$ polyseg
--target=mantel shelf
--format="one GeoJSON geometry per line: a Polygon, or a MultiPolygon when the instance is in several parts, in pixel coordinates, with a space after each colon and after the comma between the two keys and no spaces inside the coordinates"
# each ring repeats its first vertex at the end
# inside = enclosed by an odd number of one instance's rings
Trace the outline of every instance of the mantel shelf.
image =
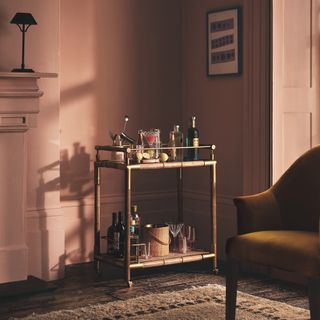
{"type": "Polygon", "coordinates": [[[45,93],[39,88],[38,83],[41,78],[49,78],[53,79],[58,77],[58,73],[30,72],[0,72],[0,133],[7,132],[24,132],[31,128],[36,127],[37,119],[37,115],[40,111],[39,102],[39,98],[45,93]]]}
{"type": "Polygon", "coordinates": [[[37,72],[36,72],[0,72],[0,78],[54,78],[58,77],[58,74],[56,73],[37,72]]]}

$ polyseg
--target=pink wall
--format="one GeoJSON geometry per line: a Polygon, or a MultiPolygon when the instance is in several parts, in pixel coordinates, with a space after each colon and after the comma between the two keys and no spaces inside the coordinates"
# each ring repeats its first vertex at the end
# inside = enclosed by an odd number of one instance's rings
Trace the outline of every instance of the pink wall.
{"type": "MultiPolygon", "coordinates": [[[[242,192],[242,174],[240,169],[242,165],[242,125],[244,82],[244,77],[240,75],[213,77],[208,77],[206,69],[206,13],[211,10],[234,6],[242,6],[246,17],[246,9],[245,5],[246,1],[227,1],[207,0],[199,1],[185,0],[183,7],[183,87],[182,91],[183,103],[183,122],[188,124],[189,118],[193,114],[197,116],[197,125],[200,131],[202,141],[217,144],[216,155],[218,161],[219,175],[219,194],[225,194],[234,195],[242,192]]],[[[198,191],[204,190],[201,180],[197,186],[198,191]]],[[[246,65],[243,72],[247,72],[246,65]]]]}
{"type": "MultiPolygon", "coordinates": [[[[265,180],[260,184],[260,176],[268,176],[269,170],[267,164],[265,173],[263,166],[255,160],[267,163],[269,146],[257,142],[261,140],[268,141],[265,133],[260,135],[260,128],[267,123],[267,118],[269,77],[268,52],[269,48],[266,44],[269,38],[267,19],[260,16],[268,17],[268,1],[226,0],[204,0],[200,1],[184,0],[182,7],[182,102],[183,124],[188,123],[190,116],[197,115],[197,126],[200,131],[200,142],[205,143],[212,143],[216,145],[217,174],[217,208],[218,230],[218,249],[220,257],[224,257],[225,242],[228,237],[236,233],[236,212],[232,201],[234,197],[242,194],[261,191],[266,185],[265,180]],[[206,27],[206,15],[208,11],[241,6],[243,17],[242,21],[243,67],[242,75],[234,75],[214,77],[208,77],[206,67],[207,34],[206,27]],[[254,177],[255,167],[259,174],[254,177]],[[254,187],[248,188],[249,183],[254,187]]],[[[199,170],[193,173],[186,174],[186,206],[190,220],[197,224],[202,236],[199,242],[206,243],[209,233],[209,221],[208,210],[209,192],[208,173],[203,170],[199,170]]]]}
{"type": "MultiPolygon", "coordinates": [[[[135,138],[138,129],[156,127],[161,128],[164,142],[168,139],[168,133],[175,123],[181,119],[181,15],[180,0],[147,0],[129,1],[125,0],[93,1],[68,0],[61,2],[61,148],[62,155],[61,172],[61,200],[65,215],[67,263],[83,261],[91,258],[92,251],[93,227],[92,223],[93,205],[92,165],[94,160],[94,145],[111,143],[108,131],[121,132],[124,115],[128,114],[131,119],[128,124],[128,133],[135,138]],[[76,6],[78,14],[74,14],[76,6]],[[80,145],[74,148],[75,143],[80,145]]],[[[154,213],[158,210],[172,210],[168,202],[163,202],[163,186],[173,189],[175,178],[171,173],[167,181],[161,172],[137,177],[134,189],[138,191],[135,198],[145,215],[154,213]],[[157,202],[156,208],[152,207],[148,198],[157,202]]],[[[102,232],[105,232],[110,220],[112,210],[123,210],[123,178],[121,174],[109,170],[104,175],[108,186],[103,185],[103,223],[102,232]]]]}

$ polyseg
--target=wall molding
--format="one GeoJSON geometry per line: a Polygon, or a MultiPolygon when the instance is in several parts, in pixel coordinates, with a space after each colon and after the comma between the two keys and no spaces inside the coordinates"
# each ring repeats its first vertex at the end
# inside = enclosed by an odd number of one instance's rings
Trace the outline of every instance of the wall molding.
{"type": "Polygon", "coordinates": [[[54,217],[63,216],[62,206],[58,206],[56,207],[49,207],[41,208],[31,207],[27,208],[26,213],[26,218],[41,218],[54,217]]]}
{"type": "MultiPolygon", "coordinates": [[[[210,193],[208,192],[197,191],[197,192],[190,190],[185,190],[184,193],[185,198],[188,199],[199,201],[206,201],[206,202],[210,200],[210,193]]],[[[221,194],[217,194],[217,204],[225,205],[234,207],[233,200],[236,197],[232,195],[221,194]]]]}
{"type": "MultiPolygon", "coordinates": [[[[46,207],[42,208],[32,207],[27,208],[26,213],[26,218],[40,218],[59,217],[64,216],[63,208],[77,208],[85,206],[94,207],[94,196],[89,197],[85,197],[70,201],[62,201],[61,206],[53,207],[46,207]]],[[[133,193],[134,201],[142,202],[145,201],[157,201],[176,200],[176,190],[170,189],[166,191],[148,192],[139,192],[133,193]]],[[[185,200],[192,200],[206,202],[210,201],[210,193],[201,191],[183,190],[183,196],[185,200]]],[[[124,204],[124,193],[114,193],[112,194],[105,194],[101,195],[101,204],[104,205],[108,204],[112,205],[119,204],[124,204]]],[[[217,204],[234,207],[233,198],[236,196],[223,194],[217,194],[217,204]]],[[[162,210],[148,210],[148,212],[157,212],[161,213],[162,210]]]]}
{"type": "MultiPolygon", "coordinates": [[[[159,200],[163,200],[172,199],[176,197],[176,190],[171,189],[164,191],[160,191],[136,192],[132,192],[132,198],[136,201],[144,201],[159,200]]],[[[61,201],[61,208],[66,208],[84,206],[94,206],[94,196],[80,198],[70,201],[61,201]]],[[[124,193],[115,193],[111,194],[101,194],[101,204],[113,204],[124,203],[125,198],[124,197],[124,193]]]]}
{"type": "Polygon", "coordinates": [[[260,1],[250,0],[248,3],[248,22],[245,26],[244,34],[249,36],[243,50],[248,50],[244,55],[244,64],[249,72],[243,74],[244,80],[244,97],[243,102],[244,108],[243,112],[244,116],[243,127],[243,194],[250,194],[259,192],[266,189],[270,186],[270,138],[271,104],[270,100],[271,74],[270,70],[271,66],[270,55],[270,22],[271,10],[270,0],[264,0],[260,1]]]}

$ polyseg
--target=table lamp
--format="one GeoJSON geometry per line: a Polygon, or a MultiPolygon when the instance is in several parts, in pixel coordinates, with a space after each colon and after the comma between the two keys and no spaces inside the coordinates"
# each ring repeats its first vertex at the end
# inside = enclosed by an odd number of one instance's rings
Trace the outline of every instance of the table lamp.
{"type": "Polygon", "coordinates": [[[21,68],[16,68],[11,71],[14,72],[35,72],[31,69],[26,69],[25,66],[24,61],[25,41],[25,34],[31,25],[37,25],[37,23],[33,17],[31,13],[25,13],[17,12],[10,22],[12,24],[16,24],[19,28],[22,33],[22,59],[21,68]]]}

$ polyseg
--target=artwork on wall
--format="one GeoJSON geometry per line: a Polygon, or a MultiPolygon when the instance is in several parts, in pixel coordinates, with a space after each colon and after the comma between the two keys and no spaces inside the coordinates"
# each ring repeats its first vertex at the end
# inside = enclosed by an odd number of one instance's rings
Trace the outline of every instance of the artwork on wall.
{"type": "Polygon", "coordinates": [[[241,43],[240,39],[241,13],[241,8],[232,8],[228,9],[211,11],[207,13],[207,70],[208,76],[239,74],[241,73],[241,43]]]}

